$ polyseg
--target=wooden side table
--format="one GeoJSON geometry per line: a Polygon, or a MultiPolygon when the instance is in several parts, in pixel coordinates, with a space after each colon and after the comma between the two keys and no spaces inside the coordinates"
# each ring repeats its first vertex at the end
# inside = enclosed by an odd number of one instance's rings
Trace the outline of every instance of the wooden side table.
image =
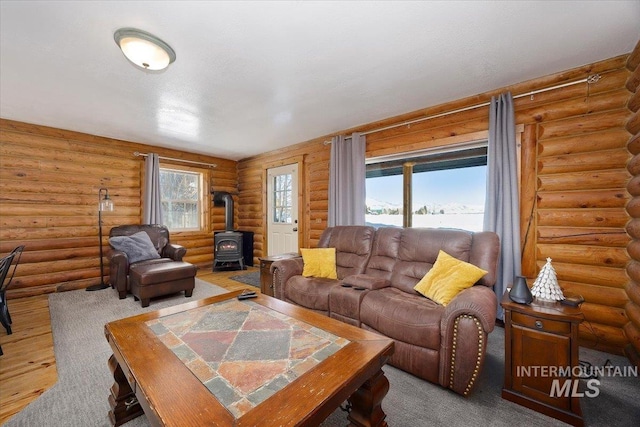
{"type": "Polygon", "coordinates": [[[574,367],[578,367],[578,327],[583,318],[580,308],[562,305],[558,302],[547,302],[534,300],[530,305],[519,304],[511,301],[507,291],[504,295],[501,304],[505,312],[505,383],[501,393],[503,398],[575,426],[584,426],[579,398],[574,395],[578,380],[574,375],[574,367]]]}
{"type": "Polygon", "coordinates": [[[274,296],[273,279],[270,270],[272,263],[279,260],[301,257],[298,253],[286,253],[284,254],[276,255],[264,257],[259,258],[260,264],[260,283],[261,293],[271,296],[274,296]]]}

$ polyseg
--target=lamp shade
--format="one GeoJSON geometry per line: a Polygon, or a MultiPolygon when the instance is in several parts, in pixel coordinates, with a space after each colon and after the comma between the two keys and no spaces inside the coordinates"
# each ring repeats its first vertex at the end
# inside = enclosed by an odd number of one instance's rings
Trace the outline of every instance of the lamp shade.
{"type": "Polygon", "coordinates": [[[99,206],[99,210],[104,212],[105,211],[112,211],[114,210],[114,206],[112,201],[109,199],[103,199],[102,201],[101,199],[99,206]]]}
{"type": "Polygon", "coordinates": [[[527,284],[525,277],[521,276],[516,276],[513,286],[509,293],[509,298],[513,301],[517,303],[524,304],[529,304],[533,301],[533,297],[531,292],[527,284]]]}
{"type": "Polygon", "coordinates": [[[104,188],[101,188],[99,192],[99,203],[98,210],[101,212],[108,211],[110,212],[114,210],[114,205],[108,193],[108,190],[104,188]],[[104,196],[100,197],[102,193],[103,189],[105,192],[104,196]]]}
{"type": "Polygon", "coordinates": [[[130,61],[139,67],[148,70],[161,70],[165,68],[176,59],[175,53],[171,47],[163,41],[149,33],[139,30],[131,28],[124,28],[117,30],[114,34],[114,39],[126,57],[130,61]]]}

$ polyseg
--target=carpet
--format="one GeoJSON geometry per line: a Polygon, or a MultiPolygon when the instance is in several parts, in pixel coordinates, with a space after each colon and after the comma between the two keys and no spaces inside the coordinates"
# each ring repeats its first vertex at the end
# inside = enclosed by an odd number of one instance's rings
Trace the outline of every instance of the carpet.
{"type": "MultiPolygon", "coordinates": [[[[223,289],[197,279],[197,283],[192,299],[180,295],[152,300],[149,307],[143,308],[130,296],[120,301],[113,290],[98,292],[73,291],[49,295],[55,351],[59,378],[57,384],[5,424],[9,427],[36,426],[54,427],[73,426],[110,426],[107,414],[109,410],[107,398],[113,379],[107,365],[111,351],[103,332],[104,324],[110,321],[222,293],[223,289]]],[[[496,328],[489,336],[485,365],[472,394],[465,398],[434,384],[428,383],[391,366],[385,366],[384,371],[390,383],[390,390],[382,403],[389,426],[472,426],[485,425],[511,427],[519,425],[536,426],[565,426],[566,424],[502,399],[500,395],[504,377],[504,329],[496,328]]],[[[640,381],[633,377],[601,377],[600,393],[597,397],[581,399],[586,426],[637,426],[640,419],[640,381]]],[[[580,359],[591,363],[595,366],[604,366],[608,359],[616,366],[629,366],[626,358],[581,348],[580,359]]],[[[346,414],[338,409],[322,423],[322,427],[346,426],[346,414]]],[[[149,427],[146,417],[141,416],[123,425],[130,427],[149,427]]]]}
{"type": "MultiPolygon", "coordinates": [[[[504,379],[504,329],[496,327],[489,337],[485,363],[477,384],[469,397],[465,398],[451,391],[417,378],[391,366],[385,366],[383,370],[390,383],[390,389],[382,404],[388,426],[439,426],[456,427],[479,426],[506,427],[522,426],[533,427],[568,426],[567,424],[516,404],[502,399],[501,395],[504,379]]],[[[640,420],[640,379],[636,377],[601,377],[600,394],[595,398],[581,398],[581,406],[586,427],[638,427],[640,420]]],[[[626,358],[588,349],[580,349],[580,361],[587,361],[595,366],[604,366],[608,359],[614,366],[630,366],[626,358]]],[[[343,415],[334,412],[323,422],[323,427],[344,426],[343,415]]]]}
{"type": "Polygon", "coordinates": [[[260,288],[260,271],[255,271],[257,272],[253,272],[239,275],[231,276],[229,278],[236,281],[256,287],[260,288]]]}
{"type": "MultiPolygon", "coordinates": [[[[128,295],[126,299],[120,300],[116,291],[109,288],[101,291],[88,292],[84,290],[69,291],[49,295],[49,300],[58,378],[58,382],[4,425],[8,427],[23,427],[30,426],[51,427],[76,426],[80,427],[99,426],[111,426],[107,415],[110,408],[107,400],[113,377],[108,367],[107,362],[112,353],[104,335],[104,325],[111,321],[171,306],[201,299],[227,292],[222,288],[196,278],[196,284],[192,297],[187,298],[181,293],[161,298],[152,299],[149,307],[142,308],[139,301],[134,301],[133,295],[128,295]]],[[[149,425],[144,416],[125,424],[129,426],[145,426],[149,425]]]]}

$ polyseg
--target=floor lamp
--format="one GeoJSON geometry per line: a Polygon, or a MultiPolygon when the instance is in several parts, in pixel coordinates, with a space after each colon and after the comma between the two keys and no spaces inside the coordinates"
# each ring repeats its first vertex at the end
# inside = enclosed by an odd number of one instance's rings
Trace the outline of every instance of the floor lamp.
{"type": "Polygon", "coordinates": [[[113,203],[109,196],[108,189],[103,187],[99,189],[98,221],[99,228],[100,270],[100,283],[86,288],[87,291],[103,290],[111,286],[107,283],[104,283],[103,249],[102,238],[102,211],[113,211],[114,207],[113,203]],[[102,195],[104,190],[104,196],[102,195]]]}

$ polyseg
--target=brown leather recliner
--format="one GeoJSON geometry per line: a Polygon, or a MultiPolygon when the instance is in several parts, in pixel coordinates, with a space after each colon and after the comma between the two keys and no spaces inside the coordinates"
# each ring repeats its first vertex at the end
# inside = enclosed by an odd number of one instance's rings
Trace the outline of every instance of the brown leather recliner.
{"type": "Polygon", "coordinates": [[[321,313],[329,316],[329,295],[331,288],[341,283],[341,279],[351,275],[363,273],[369,258],[375,232],[374,227],[356,226],[341,226],[327,229],[322,235],[318,247],[332,247],[336,249],[336,267],[338,280],[302,276],[302,259],[291,260],[300,269],[287,282],[284,293],[280,293],[280,287],[275,291],[278,293],[277,297],[287,301],[321,313]]]}
{"type": "MultiPolygon", "coordinates": [[[[140,261],[130,265],[127,255],[123,252],[112,248],[109,254],[110,268],[110,281],[111,287],[117,289],[120,299],[124,299],[131,288],[129,279],[129,275],[131,267],[176,262],[180,262],[179,267],[183,268],[181,261],[186,253],[186,248],[179,245],[170,243],[169,232],[165,226],[161,225],[125,225],[113,227],[110,231],[109,237],[120,236],[130,236],[138,232],[143,231],[149,235],[151,241],[159,254],[160,258],[140,261]]],[[[165,268],[163,274],[168,274],[165,268]]]]}
{"type": "Polygon", "coordinates": [[[370,227],[349,227],[349,234],[341,227],[327,228],[321,237],[319,247],[336,246],[344,249],[336,251],[336,262],[339,266],[357,259],[364,260],[364,270],[360,272],[354,270],[342,275],[338,266],[338,280],[308,278],[301,276],[303,265],[302,259],[279,260],[272,264],[274,296],[322,312],[334,318],[384,335],[395,340],[395,351],[388,363],[419,377],[441,385],[465,396],[471,391],[483,366],[488,334],[494,329],[497,305],[497,297],[491,289],[495,282],[500,246],[498,236],[491,232],[472,232],[452,229],[378,228],[372,241],[369,236],[370,227]],[[437,258],[440,249],[454,257],[482,268],[489,272],[473,286],[461,292],[445,307],[419,294],[412,288],[431,269],[437,258]],[[315,298],[301,298],[299,290],[313,291],[315,298]],[[369,245],[368,256],[361,252],[357,257],[352,248],[363,248],[369,245]]]}

